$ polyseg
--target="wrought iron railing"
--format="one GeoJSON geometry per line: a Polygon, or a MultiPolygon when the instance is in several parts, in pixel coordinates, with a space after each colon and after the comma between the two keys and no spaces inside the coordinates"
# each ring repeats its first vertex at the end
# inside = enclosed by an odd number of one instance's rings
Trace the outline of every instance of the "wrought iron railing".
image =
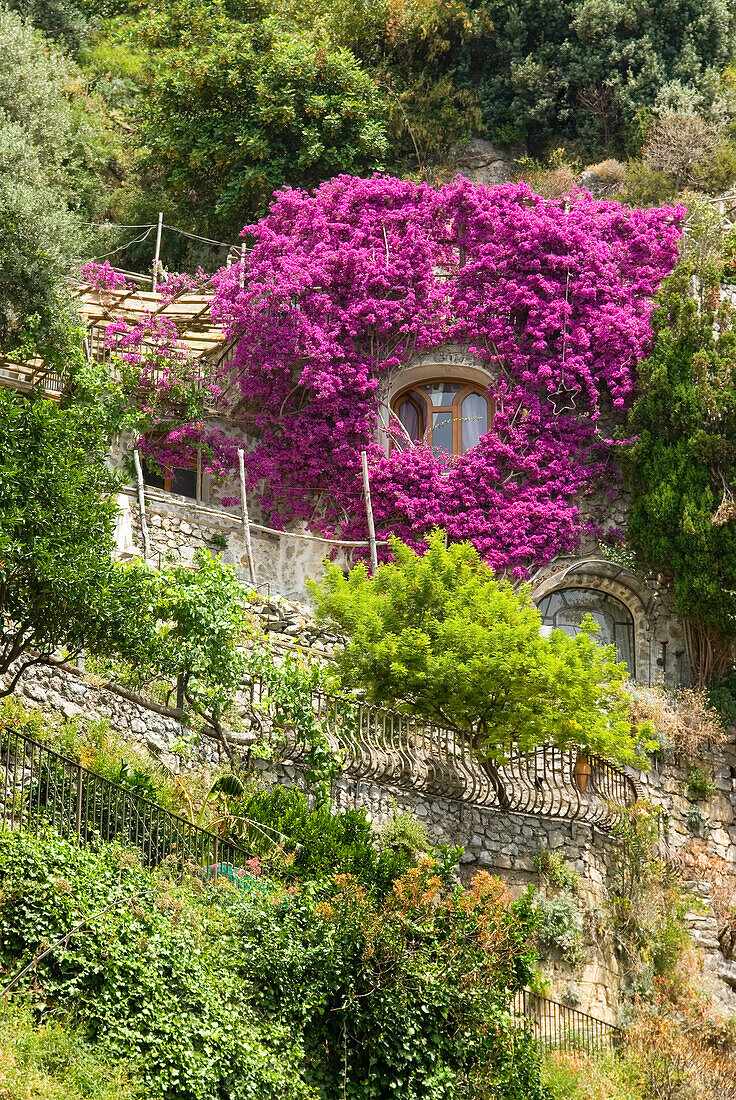
{"type": "Polygon", "coordinates": [[[224,864],[237,869],[244,866],[251,853],[234,842],[221,838],[126,788],[93,772],[45,745],[7,726],[0,730],[0,824],[8,828],[35,832],[48,825],[63,835],[85,841],[97,838],[139,848],[144,865],[155,866],[171,855],[181,862],[193,863],[215,874],[224,864]]]}
{"type": "MultiPolygon", "coordinates": [[[[311,699],[316,715],[322,719],[332,748],[340,761],[341,770],[347,776],[405,790],[523,814],[581,821],[609,829],[619,818],[622,811],[636,803],[638,794],[635,782],[619,768],[604,759],[581,751],[543,746],[531,752],[511,751],[503,762],[484,761],[462,731],[430,723],[402,713],[315,691],[311,699]]],[[[269,735],[281,758],[298,763],[306,750],[293,730],[274,730],[269,735]]],[[[269,702],[263,685],[257,678],[246,689],[255,712],[268,712],[269,702]]]]}
{"type": "Polygon", "coordinates": [[[574,1008],[524,990],[516,994],[511,1005],[511,1013],[515,1020],[528,1026],[534,1036],[545,1049],[594,1052],[615,1049],[622,1041],[622,1032],[620,1028],[574,1008]]]}

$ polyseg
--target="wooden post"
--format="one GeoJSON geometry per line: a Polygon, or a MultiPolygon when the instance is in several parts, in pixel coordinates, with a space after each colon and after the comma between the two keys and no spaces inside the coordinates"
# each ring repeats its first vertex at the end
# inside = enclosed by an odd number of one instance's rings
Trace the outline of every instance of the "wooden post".
{"type": "Polygon", "coordinates": [[[152,291],[155,293],[157,289],[158,275],[158,270],[160,258],[160,251],[162,231],[163,212],[159,212],[158,217],[157,231],[155,249],[152,271],[152,291]]]}
{"type": "Polygon", "coordinates": [[[368,469],[367,454],[364,449],[361,453],[363,485],[367,517],[369,536],[371,563],[372,572],[376,574],[378,567],[377,552],[374,521],[370,492],[368,469]]]}
{"type": "Polygon", "coordinates": [[[238,451],[242,522],[251,581],[252,585],[256,587],[256,574],[252,548],[250,527],[247,503],[244,461],[244,452],[241,447],[238,451]]]}
{"type": "Polygon", "coordinates": [[[195,499],[197,504],[202,504],[202,457],[201,446],[198,446],[197,449],[195,499]]]}
{"type": "Polygon", "coordinates": [[[150,555],[150,541],[146,515],[145,493],[142,467],[138,448],[134,448],[134,460],[137,478],[138,498],[142,533],[144,548],[144,562],[148,562],[150,555]]]}
{"type": "Polygon", "coordinates": [[[239,284],[241,291],[244,287],[245,273],[245,264],[246,246],[244,242],[241,247],[239,278],[239,284]]]}

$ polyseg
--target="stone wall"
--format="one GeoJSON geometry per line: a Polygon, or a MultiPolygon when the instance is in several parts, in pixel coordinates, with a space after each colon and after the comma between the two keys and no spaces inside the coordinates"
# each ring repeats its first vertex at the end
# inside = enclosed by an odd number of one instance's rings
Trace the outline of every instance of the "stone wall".
{"type": "MultiPolygon", "coordinates": [[[[215,553],[221,553],[224,563],[234,565],[242,582],[251,583],[244,533],[238,514],[232,510],[218,509],[196,504],[193,500],[146,486],[146,514],[150,543],[150,563],[155,566],[171,561],[187,564],[192,563],[196,549],[206,547],[215,553]],[[226,544],[224,551],[218,544],[222,539],[226,544]]],[[[329,555],[339,564],[349,566],[351,562],[350,551],[338,551],[327,541],[297,537],[295,533],[279,535],[262,532],[251,528],[251,539],[258,590],[268,596],[273,594],[294,600],[308,599],[307,578],[320,578],[323,559],[329,555]]],[[[131,523],[135,553],[143,556],[143,542],[137,492],[130,487],[125,490],[130,506],[131,523]]]]}
{"type": "MultiPolygon", "coordinates": [[[[530,884],[544,888],[533,862],[539,851],[559,851],[581,876],[580,901],[585,920],[585,965],[572,968],[553,951],[545,965],[553,996],[575,999],[582,1010],[610,1021],[615,1020],[620,979],[618,959],[600,916],[615,852],[610,835],[586,824],[503,812],[456,801],[389,789],[370,782],[339,777],[334,781],[332,795],[337,808],[361,807],[379,828],[395,809],[411,813],[423,822],[436,843],[460,845],[465,849],[461,870],[464,881],[480,868],[499,875],[517,894],[530,884]]],[[[677,862],[694,855],[718,861],[727,874],[736,874],[736,745],[706,754],[701,765],[712,774],[717,791],[701,802],[702,825],[693,829],[693,804],[685,793],[688,766],[675,763],[655,765],[650,772],[635,774],[646,796],[665,811],[667,851],[677,862]]],[[[181,763],[170,747],[183,731],[175,715],[90,681],[77,669],[35,667],[26,672],[16,692],[26,704],[71,718],[81,716],[107,718],[114,730],[160,755],[174,771],[181,763]]],[[[736,965],[721,954],[707,880],[685,869],[693,899],[690,922],[694,937],[705,953],[705,967],[722,1002],[736,1009],[736,965]]],[[[303,786],[300,768],[287,762],[277,765],[261,763],[267,782],[303,786]]],[[[203,760],[214,765],[220,760],[217,745],[204,741],[201,752],[203,760]]],[[[232,734],[233,745],[245,748],[251,741],[250,733],[232,734]]]]}

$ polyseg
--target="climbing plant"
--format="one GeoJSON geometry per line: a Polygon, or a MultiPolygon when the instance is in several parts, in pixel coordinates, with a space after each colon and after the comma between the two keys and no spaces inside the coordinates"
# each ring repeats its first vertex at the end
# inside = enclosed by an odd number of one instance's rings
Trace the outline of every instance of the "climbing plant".
{"type": "Polygon", "coordinates": [[[369,451],[375,514],[380,534],[392,532],[416,545],[431,527],[443,526],[452,539],[468,538],[495,568],[520,572],[574,547],[580,534],[576,495],[589,489],[612,455],[597,422],[609,393],[615,414],[624,411],[634,394],[636,360],[649,349],[651,298],[675,261],[682,209],[634,211],[583,196],[566,205],[541,199],[522,184],[487,189],[460,179],[439,189],[391,178],[360,179],[343,176],[321,186],[313,195],[289,188],[278,195],[268,216],[245,230],[252,245],[243,262],[214,276],[217,298],[213,311],[239,343],[227,375],[242,396],[246,421],[259,440],[247,456],[248,481],[264,485],[262,503],[276,525],[298,517],[319,530],[365,535],[360,494],[360,451],[369,451]],[[375,440],[391,381],[413,354],[457,342],[487,368],[495,413],[493,425],[470,452],[452,459],[423,445],[399,446],[397,433],[390,454],[375,440]]]}
{"type": "Polygon", "coordinates": [[[693,267],[683,264],[666,284],[654,322],[657,335],[652,355],[640,364],[641,395],[632,409],[630,425],[637,438],[627,455],[633,496],[628,534],[641,563],[657,570],[671,580],[677,609],[685,622],[689,655],[696,685],[705,686],[724,675],[732,662],[736,637],[736,353],[733,308],[718,295],[718,267],[700,268],[698,297],[691,296],[693,267]]]}

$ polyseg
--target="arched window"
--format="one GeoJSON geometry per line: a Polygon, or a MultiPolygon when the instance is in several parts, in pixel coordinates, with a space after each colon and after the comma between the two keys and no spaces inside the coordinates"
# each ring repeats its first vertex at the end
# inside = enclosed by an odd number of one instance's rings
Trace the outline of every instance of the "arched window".
{"type": "Polygon", "coordinates": [[[543,598],[537,605],[542,619],[543,630],[560,629],[572,637],[579,633],[582,620],[589,613],[598,624],[599,631],[595,638],[603,645],[615,643],[618,660],[626,662],[631,679],[635,677],[634,619],[627,607],[618,599],[596,590],[583,588],[569,588],[555,591],[543,598]]]}
{"type": "Polygon", "coordinates": [[[475,385],[438,380],[419,384],[399,393],[392,403],[393,410],[411,440],[424,440],[436,453],[463,454],[477,444],[480,437],[487,432],[492,415],[491,404],[475,385]]]}

